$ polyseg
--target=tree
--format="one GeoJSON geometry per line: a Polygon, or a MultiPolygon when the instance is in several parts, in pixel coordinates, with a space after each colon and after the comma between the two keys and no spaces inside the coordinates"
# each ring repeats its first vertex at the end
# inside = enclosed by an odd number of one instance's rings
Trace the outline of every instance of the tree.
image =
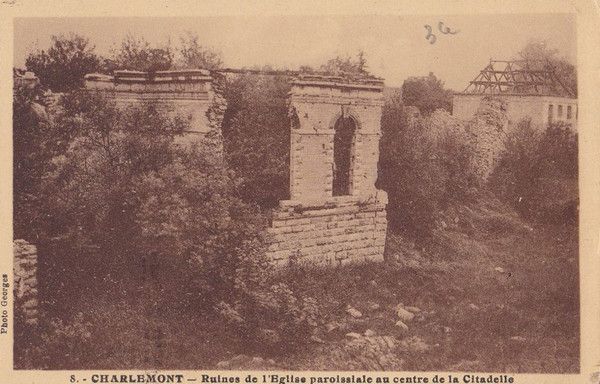
{"type": "Polygon", "coordinates": [[[113,53],[113,57],[111,61],[107,66],[109,70],[119,69],[122,70],[133,70],[150,72],[173,69],[174,57],[170,44],[160,47],[152,47],[148,41],[143,38],[128,34],[122,41],[119,49],[113,53]]]}
{"type": "Polygon", "coordinates": [[[420,77],[411,77],[404,81],[402,88],[402,100],[405,106],[416,106],[424,116],[429,115],[437,109],[441,108],[451,112],[452,108],[452,91],[444,88],[444,83],[431,72],[428,76],[420,77]]]}
{"type": "Polygon", "coordinates": [[[213,70],[222,67],[223,63],[219,53],[213,50],[200,45],[198,35],[188,31],[184,36],[180,37],[180,46],[178,52],[180,57],[177,64],[179,68],[185,69],[198,68],[213,70]]]}
{"type": "Polygon", "coordinates": [[[51,125],[45,110],[39,99],[40,90],[36,88],[22,87],[17,87],[13,95],[13,167],[14,237],[34,241],[38,239],[40,224],[42,219],[39,205],[42,197],[40,191],[43,176],[52,167],[51,160],[56,154],[61,139],[51,132],[51,125]]]}
{"type": "Polygon", "coordinates": [[[318,70],[310,66],[306,65],[300,66],[299,71],[305,73],[323,72],[330,75],[347,74],[364,75],[368,75],[365,53],[362,50],[357,53],[356,59],[350,56],[343,57],[339,55],[329,60],[318,68],[318,70]]]}
{"type": "Polygon", "coordinates": [[[160,282],[165,300],[181,304],[194,300],[210,305],[229,296],[236,289],[237,279],[246,280],[245,273],[254,274],[265,268],[260,233],[267,224],[254,206],[243,203],[237,195],[239,182],[202,142],[190,147],[176,145],[174,139],[188,125],[185,119],[167,117],[151,105],[117,109],[114,103],[102,97],[81,91],[65,95],[61,101],[60,115],[54,117],[54,132],[67,132],[68,144],[48,162],[54,165],[44,173],[42,186],[36,193],[45,203],[40,204],[45,244],[59,239],[61,246],[48,258],[63,265],[56,268],[80,271],[85,275],[100,278],[110,275],[114,282],[134,289],[141,281],[131,276],[141,276],[143,268],[152,268],[160,282]]]}
{"type": "Polygon", "coordinates": [[[384,105],[381,118],[382,138],[380,142],[380,154],[377,186],[387,192],[389,197],[387,212],[390,229],[402,232],[413,237],[418,241],[422,241],[433,234],[439,218],[448,207],[468,201],[471,197],[471,190],[478,185],[472,162],[474,151],[465,134],[464,127],[458,126],[448,130],[451,118],[447,112],[434,113],[431,118],[425,118],[410,116],[399,95],[395,94],[384,105]]]}
{"type": "Polygon", "coordinates": [[[76,34],[71,34],[67,36],[61,35],[51,37],[52,41],[52,45],[47,52],[43,50],[32,53],[27,57],[25,65],[28,70],[34,72],[38,77],[42,85],[56,92],[64,92],[83,86],[84,74],[95,72],[99,69],[101,60],[94,52],[94,46],[91,46],[88,39],[76,34]]]}
{"type": "Polygon", "coordinates": [[[291,125],[287,101],[290,85],[285,77],[245,75],[236,77],[225,85],[224,97],[228,102],[222,125],[222,130],[227,163],[242,178],[241,195],[245,201],[253,202],[265,207],[275,207],[279,200],[289,198],[289,134],[291,125]]]}
{"type": "Polygon", "coordinates": [[[548,65],[554,70],[559,80],[569,91],[573,96],[577,97],[577,74],[575,66],[569,62],[566,58],[562,58],[558,56],[559,51],[549,47],[546,41],[540,40],[531,40],[526,45],[517,55],[517,59],[528,60],[529,64],[532,69],[542,69],[548,65]]]}

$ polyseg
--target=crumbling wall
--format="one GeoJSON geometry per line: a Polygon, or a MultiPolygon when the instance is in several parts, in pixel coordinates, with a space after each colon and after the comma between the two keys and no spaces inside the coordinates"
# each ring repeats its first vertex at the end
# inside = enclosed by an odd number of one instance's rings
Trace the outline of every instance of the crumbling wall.
{"type": "Polygon", "coordinates": [[[482,100],[473,119],[467,125],[467,130],[471,137],[475,150],[474,162],[475,172],[485,181],[494,169],[500,156],[505,148],[506,135],[508,123],[506,102],[499,98],[485,97],[482,100]]]}
{"type": "MultiPolygon", "coordinates": [[[[99,74],[89,74],[85,76],[85,88],[90,91],[100,92],[113,100],[120,107],[150,103],[156,107],[159,111],[169,116],[181,116],[189,119],[189,127],[184,134],[177,138],[177,143],[186,144],[207,138],[220,140],[220,123],[216,133],[214,123],[219,121],[219,117],[222,112],[214,103],[215,95],[212,88],[213,79],[208,70],[185,70],[183,71],[158,71],[153,73],[133,71],[115,71],[114,76],[99,74]]],[[[214,142],[220,147],[222,143],[214,142]]]]}
{"type": "Polygon", "coordinates": [[[470,120],[465,121],[440,109],[435,111],[426,121],[425,125],[428,130],[428,135],[435,140],[439,140],[448,133],[470,145],[473,150],[472,167],[482,181],[486,180],[495,167],[501,154],[504,149],[508,123],[506,102],[499,98],[483,97],[474,116],[470,120]]]}
{"type": "Polygon", "coordinates": [[[15,240],[13,245],[14,259],[14,304],[15,312],[23,316],[27,324],[37,324],[38,320],[38,314],[37,265],[37,250],[35,246],[24,240],[15,240]]]}

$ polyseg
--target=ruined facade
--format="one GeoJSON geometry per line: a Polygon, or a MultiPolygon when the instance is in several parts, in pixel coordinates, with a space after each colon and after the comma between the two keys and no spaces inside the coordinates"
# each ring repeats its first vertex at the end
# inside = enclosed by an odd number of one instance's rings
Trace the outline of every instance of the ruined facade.
{"type": "Polygon", "coordinates": [[[333,265],[370,260],[383,260],[387,224],[386,215],[387,194],[375,188],[379,154],[380,120],[383,103],[383,82],[379,79],[306,75],[297,77],[292,83],[290,98],[292,118],[290,165],[290,200],[281,201],[278,209],[273,213],[268,255],[278,264],[284,264],[291,259],[300,262],[333,265]]]}
{"type": "Polygon", "coordinates": [[[565,86],[551,68],[547,64],[528,61],[496,61],[492,60],[469,84],[463,92],[455,94],[453,98],[453,109],[452,113],[455,117],[465,120],[470,120],[476,113],[483,98],[489,96],[500,98],[506,103],[506,112],[509,127],[516,126],[521,120],[529,118],[533,127],[543,131],[550,123],[559,121],[570,124],[575,131],[577,127],[577,99],[573,96],[573,92],[565,86]]]}
{"type": "MultiPolygon", "coordinates": [[[[291,81],[290,104],[292,117],[290,155],[290,199],[281,202],[272,214],[271,226],[268,230],[268,256],[274,263],[284,264],[291,260],[329,265],[368,260],[383,260],[387,224],[386,215],[387,194],[375,188],[379,154],[380,120],[383,103],[383,80],[371,77],[345,77],[310,75],[295,75],[291,81]]],[[[188,71],[166,71],[149,74],[144,72],[116,71],[114,76],[91,74],[85,77],[87,90],[104,92],[122,106],[145,102],[151,102],[167,113],[188,115],[191,129],[178,140],[186,142],[208,135],[216,126],[209,121],[209,111],[217,94],[213,90],[211,73],[201,70],[188,71]]]]}

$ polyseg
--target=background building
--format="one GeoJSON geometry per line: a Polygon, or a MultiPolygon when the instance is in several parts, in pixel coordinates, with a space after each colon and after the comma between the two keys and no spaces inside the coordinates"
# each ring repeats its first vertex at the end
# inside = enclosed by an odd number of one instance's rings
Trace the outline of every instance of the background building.
{"type": "Polygon", "coordinates": [[[573,129],[577,130],[577,99],[572,91],[562,83],[551,66],[546,63],[527,61],[498,61],[490,60],[489,64],[474,78],[462,93],[456,93],[453,98],[453,115],[461,119],[469,120],[473,117],[483,97],[488,96],[498,96],[506,102],[506,111],[509,126],[514,126],[522,119],[531,118],[532,126],[542,130],[551,122],[561,121],[571,124],[573,129]]]}

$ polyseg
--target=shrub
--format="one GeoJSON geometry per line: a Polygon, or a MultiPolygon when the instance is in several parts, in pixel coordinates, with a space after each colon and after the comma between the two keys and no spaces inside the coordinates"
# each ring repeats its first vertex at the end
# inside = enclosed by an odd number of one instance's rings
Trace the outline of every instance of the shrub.
{"type": "Polygon", "coordinates": [[[471,162],[473,150],[465,135],[459,130],[449,130],[437,128],[435,119],[410,119],[405,115],[402,103],[397,97],[383,107],[381,153],[380,157],[378,186],[388,192],[389,202],[387,210],[391,229],[406,232],[418,238],[430,236],[436,227],[436,221],[440,212],[447,207],[467,200],[470,196],[473,188],[477,187],[477,180],[471,162]]]}
{"type": "Polygon", "coordinates": [[[40,217],[39,206],[42,198],[40,192],[42,176],[50,169],[51,159],[57,154],[57,145],[60,141],[59,137],[54,136],[49,122],[40,98],[41,94],[39,88],[17,87],[13,94],[13,154],[14,238],[23,238],[36,242],[42,218],[40,217]]]}
{"type": "MultiPolygon", "coordinates": [[[[264,251],[262,234],[267,220],[257,205],[243,201],[242,187],[249,179],[238,178],[234,172],[226,168],[222,159],[213,157],[212,138],[184,147],[175,144],[174,138],[183,131],[187,123],[181,118],[168,118],[151,105],[118,109],[111,102],[96,94],[73,92],[64,96],[49,128],[54,135],[62,138],[58,153],[49,158],[49,167],[42,170],[40,193],[43,240],[39,248],[45,257],[40,263],[40,288],[45,307],[57,313],[82,305],[92,297],[129,297],[141,303],[135,316],[146,318],[159,309],[169,311],[194,310],[199,318],[214,315],[229,307],[238,312],[244,321],[237,327],[228,328],[232,337],[240,346],[251,342],[257,348],[277,348],[306,340],[315,318],[315,302],[270,281],[272,270],[264,251]],[[69,277],[63,277],[64,271],[69,271],[69,277]],[[47,293],[51,290],[62,298],[47,293]]],[[[76,318],[47,324],[37,345],[42,354],[70,343],[75,352],[84,350],[88,324],[76,318]]],[[[34,354],[38,366],[59,364],[34,354]]],[[[93,322],[91,334],[96,335],[100,325],[93,322]]],[[[64,359],[76,366],[82,362],[64,359]]],[[[31,355],[35,348],[21,353],[31,355]]]]}
{"type": "Polygon", "coordinates": [[[318,325],[320,314],[319,307],[316,300],[293,291],[284,282],[259,289],[246,291],[233,302],[222,302],[216,307],[221,316],[237,335],[238,341],[243,348],[251,348],[262,352],[273,353],[287,352],[296,350],[307,343],[318,325]]]}
{"type": "Polygon", "coordinates": [[[438,79],[431,71],[428,76],[418,77],[411,77],[404,81],[402,88],[402,100],[404,105],[417,107],[422,114],[427,116],[439,109],[444,109],[450,112],[452,109],[452,91],[444,88],[444,84],[442,80],[438,79]]]}
{"type": "Polygon", "coordinates": [[[84,77],[85,74],[97,71],[100,67],[100,59],[94,52],[94,47],[90,45],[88,38],[73,34],[66,36],[60,35],[51,37],[52,41],[52,46],[46,51],[38,51],[29,55],[26,60],[25,65],[28,70],[34,72],[39,78],[42,85],[56,92],[64,92],[78,88],[83,85],[84,77]]]}
{"type": "Polygon", "coordinates": [[[265,208],[273,208],[281,200],[289,198],[289,177],[290,121],[288,103],[289,82],[283,77],[242,75],[229,80],[225,84],[223,94],[227,104],[222,126],[222,131],[227,164],[240,178],[240,195],[244,201],[258,204],[265,208]]]}
{"type": "Polygon", "coordinates": [[[54,131],[68,137],[63,153],[52,158],[52,169],[45,173],[41,195],[45,200],[42,209],[46,240],[59,239],[77,258],[62,259],[79,265],[65,265],[58,269],[91,271],[107,276],[119,286],[124,282],[131,290],[149,280],[156,280],[156,295],[169,305],[210,304],[233,293],[237,271],[246,263],[244,269],[262,268],[262,260],[253,265],[243,260],[248,255],[258,258],[262,244],[261,232],[267,223],[257,208],[242,202],[236,192],[240,183],[201,141],[193,147],[181,147],[174,144],[174,137],[182,132],[187,122],[180,118],[167,118],[151,105],[117,110],[110,101],[81,91],[64,96],[60,113],[55,119],[54,131]]]}
{"type": "Polygon", "coordinates": [[[507,138],[504,151],[496,168],[490,178],[490,186],[500,197],[514,205],[521,214],[527,218],[561,223],[568,222],[575,222],[577,218],[578,192],[577,187],[578,168],[577,163],[577,134],[571,130],[570,126],[560,122],[552,124],[543,132],[539,132],[532,128],[529,120],[523,120],[507,138]]]}

